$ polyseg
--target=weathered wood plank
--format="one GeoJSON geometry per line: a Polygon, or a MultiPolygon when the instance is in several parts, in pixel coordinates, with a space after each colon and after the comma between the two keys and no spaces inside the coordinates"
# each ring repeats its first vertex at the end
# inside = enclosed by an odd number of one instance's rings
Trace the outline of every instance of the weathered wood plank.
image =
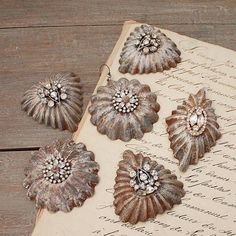
{"type": "Polygon", "coordinates": [[[122,0],[112,3],[108,0],[89,0],[71,0],[67,1],[61,0],[53,0],[49,1],[45,0],[37,1],[26,0],[22,1],[14,0],[1,0],[0,17],[0,27],[18,27],[41,26],[83,25],[98,25],[121,24],[126,20],[134,19],[132,20],[147,22],[155,24],[235,24],[236,20],[236,6],[234,0],[230,0],[220,1],[222,0],[208,1],[202,0],[196,1],[180,0],[176,1],[170,0],[148,0],[137,1],[133,0],[122,0]]]}
{"type": "Polygon", "coordinates": [[[18,235],[23,236],[28,236],[32,231],[35,219],[36,213],[34,203],[29,201],[26,195],[26,192],[23,187],[22,184],[24,177],[23,171],[25,166],[26,166],[30,156],[30,152],[5,152],[0,154],[0,236],[14,236],[18,235]]]}
{"type": "MultiPolygon", "coordinates": [[[[0,30],[0,49],[1,53],[0,62],[1,66],[0,70],[1,74],[0,105],[0,119],[1,123],[0,128],[0,149],[35,147],[42,146],[54,139],[60,137],[70,137],[69,133],[51,129],[37,123],[27,116],[21,111],[20,102],[21,97],[24,91],[34,83],[42,79],[48,74],[52,72],[65,71],[72,71],[79,74],[85,91],[85,105],[86,105],[99,77],[98,70],[101,64],[105,62],[111,52],[113,47],[116,42],[121,30],[121,26],[92,26],[88,27],[72,27],[38,28],[10,29],[0,30]]],[[[230,25],[226,27],[219,25],[183,25],[185,26],[160,25],[171,30],[205,41],[222,45],[229,48],[236,49],[235,42],[236,31],[234,25],[230,25]]]]}

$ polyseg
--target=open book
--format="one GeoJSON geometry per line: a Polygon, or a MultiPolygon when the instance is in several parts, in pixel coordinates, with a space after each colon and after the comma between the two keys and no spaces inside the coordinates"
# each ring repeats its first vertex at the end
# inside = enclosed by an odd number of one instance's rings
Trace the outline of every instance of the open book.
{"type": "MultiPolygon", "coordinates": [[[[159,112],[160,119],[154,126],[153,131],[145,134],[142,140],[131,140],[130,142],[114,141],[109,140],[106,135],[101,135],[90,122],[90,115],[86,112],[74,137],[75,142],[84,142],[88,149],[95,153],[96,160],[100,165],[100,181],[95,190],[95,195],[91,198],[87,199],[82,207],[73,209],[70,213],[59,212],[53,214],[45,210],[39,211],[33,236],[96,236],[143,236],[147,235],[176,236],[182,235],[201,236],[236,236],[236,96],[236,52],[214,45],[203,42],[165,30],[161,30],[175,42],[182,53],[182,62],[176,68],[160,73],[141,75],[122,74],[118,72],[119,56],[125,41],[129,34],[139,24],[135,22],[126,22],[124,26],[120,37],[107,63],[110,67],[113,79],[117,80],[122,77],[139,79],[141,83],[148,84],[157,95],[161,108],[159,112]],[[142,152],[174,172],[183,183],[186,194],[180,205],[175,205],[173,209],[145,223],[139,223],[135,225],[120,222],[118,216],[114,214],[113,199],[113,187],[118,163],[125,149],[129,149],[135,152],[142,152]],[[190,167],[186,173],[181,173],[178,168],[177,161],[173,156],[166,130],[165,118],[170,115],[172,110],[192,93],[196,93],[202,87],[207,87],[207,97],[213,101],[213,106],[218,117],[222,138],[218,140],[216,146],[199,161],[198,165],[190,167]]],[[[107,70],[104,69],[97,86],[106,84],[106,76],[107,70]]]]}

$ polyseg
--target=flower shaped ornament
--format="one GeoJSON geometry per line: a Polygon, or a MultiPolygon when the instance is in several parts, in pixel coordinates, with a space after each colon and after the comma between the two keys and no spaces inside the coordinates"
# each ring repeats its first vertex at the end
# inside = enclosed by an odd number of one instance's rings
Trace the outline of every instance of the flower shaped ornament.
{"type": "Polygon", "coordinates": [[[220,138],[221,134],[219,130],[219,125],[217,122],[217,118],[214,110],[212,107],[212,101],[206,98],[206,93],[205,89],[200,89],[196,95],[190,94],[188,100],[183,102],[183,104],[178,106],[176,110],[172,111],[172,115],[166,118],[166,122],[168,126],[166,131],[169,133],[170,147],[172,148],[175,158],[179,160],[179,167],[181,171],[186,171],[190,164],[197,164],[200,158],[202,158],[206,152],[209,152],[211,148],[216,144],[216,140],[220,138]]]}
{"type": "Polygon", "coordinates": [[[143,222],[155,217],[157,214],[161,214],[166,210],[170,210],[174,204],[181,204],[181,198],[185,195],[185,191],[183,189],[183,183],[177,180],[176,176],[155,161],[153,161],[148,157],[143,156],[141,153],[135,154],[131,150],[126,150],[123,154],[123,160],[119,161],[119,166],[115,180],[114,193],[114,198],[115,213],[120,216],[121,221],[135,224],[140,221],[143,222]]]}
{"type": "Polygon", "coordinates": [[[94,194],[94,189],[99,180],[97,174],[100,166],[95,162],[93,153],[87,150],[84,144],[78,142],[77,144],[70,140],[65,141],[61,140],[52,142],[54,143],[41,148],[33,154],[28,168],[26,168],[26,177],[22,185],[28,190],[27,194],[29,198],[36,201],[36,208],[47,208],[50,212],[62,211],[67,212],[71,211],[74,207],[81,206],[86,199],[94,194]]]}
{"type": "Polygon", "coordinates": [[[130,141],[132,138],[139,139],[143,137],[144,133],[151,131],[154,123],[158,121],[158,112],[160,107],[156,100],[157,98],[148,85],[142,84],[137,80],[132,80],[130,81],[125,78],[121,78],[117,81],[111,80],[108,81],[107,85],[99,87],[97,90],[97,94],[93,95],[91,99],[91,105],[88,110],[91,115],[91,121],[93,125],[97,126],[97,130],[102,134],[106,134],[111,140],[121,139],[123,141],[130,141]]]}
{"type": "Polygon", "coordinates": [[[121,53],[119,63],[120,63],[119,70],[122,73],[140,74],[147,73],[152,73],[161,72],[164,70],[169,69],[176,66],[181,61],[180,54],[181,54],[175,43],[170,39],[156,27],[148,25],[141,25],[140,27],[136,27],[134,31],[130,35],[127,39],[121,53]]]}

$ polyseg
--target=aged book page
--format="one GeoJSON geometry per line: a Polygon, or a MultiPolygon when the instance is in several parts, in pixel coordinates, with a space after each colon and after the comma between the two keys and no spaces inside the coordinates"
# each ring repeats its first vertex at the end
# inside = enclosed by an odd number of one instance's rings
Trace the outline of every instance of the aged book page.
{"type": "MultiPolygon", "coordinates": [[[[182,53],[182,63],[178,64],[177,68],[161,73],[142,75],[124,75],[129,79],[134,78],[138,79],[143,83],[149,84],[151,88],[157,95],[161,108],[159,113],[160,119],[154,126],[154,130],[150,133],[145,134],[143,140],[132,140],[127,143],[119,141],[111,141],[105,136],[98,133],[95,126],[90,123],[90,115],[86,112],[78,130],[74,136],[75,142],[84,142],[89,150],[93,151],[100,166],[100,182],[96,188],[95,196],[85,201],[83,207],[74,209],[71,213],[66,214],[61,212],[52,214],[45,210],[39,213],[33,235],[38,236],[54,235],[61,236],[111,236],[142,236],[147,235],[176,236],[180,235],[203,236],[236,236],[236,97],[236,52],[217,46],[206,43],[165,30],[162,31],[177,44],[182,53]],[[118,216],[114,215],[113,200],[113,187],[118,163],[125,149],[130,149],[136,152],[142,152],[174,172],[184,184],[187,193],[183,200],[181,205],[177,205],[171,210],[145,223],[140,223],[134,226],[120,222],[118,216]],[[169,116],[172,110],[192,93],[196,93],[201,87],[207,87],[207,97],[212,99],[222,134],[222,138],[218,141],[216,146],[200,160],[198,166],[191,166],[185,174],[178,171],[177,162],[173,157],[166,131],[165,117],[169,116]]],[[[114,80],[124,76],[118,72],[118,66],[119,54],[128,35],[138,24],[134,22],[126,22],[121,35],[107,63],[110,67],[114,80]]],[[[106,83],[106,72],[105,68],[98,85],[106,83]]]]}

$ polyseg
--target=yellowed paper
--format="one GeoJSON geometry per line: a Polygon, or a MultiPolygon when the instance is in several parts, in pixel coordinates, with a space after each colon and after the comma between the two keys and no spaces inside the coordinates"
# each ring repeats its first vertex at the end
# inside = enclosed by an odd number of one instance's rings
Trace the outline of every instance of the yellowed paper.
{"type": "MultiPolygon", "coordinates": [[[[86,113],[74,138],[76,142],[84,142],[89,150],[93,151],[100,166],[100,182],[93,197],[85,201],[84,205],[80,208],[73,209],[71,213],[66,214],[61,212],[52,214],[45,210],[39,215],[33,235],[38,236],[63,236],[142,236],[146,235],[173,236],[185,235],[198,236],[236,236],[236,110],[236,52],[203,42],[168,31],[162,31],[177,44],[182,53],[182,63],[178,64],[177,68],[161,73],[142,75],[125,75],[129,79],[137,78],[143,83],[149,84],[151,88],[158,96],[158,101],[161,106],[159,120],[154,126],[154,130],[150,133],[145,134],[143,140],[133,140],[127,143],[119,141],[111,141],[104,135],[99,134],[96,129],[90,122],[90,115],[86,113]],[[185,186],[186,194],[181,205],[177,205],[171,210],[159,215],[155,219],[145,223],[140,223],[134,226],[120,222],[118,216],[114,215],[113,200],[113,187],[118,163],[121,158],[122,153],[126,148],[137,152],[141,151],[176,173],[185,186]],[[192,93],[196,93],[201,87],[207,87],[207,95],[213,102],[221,129],[223,135],[215,147],[200,160],[198,165],[190,167],[188,171],[183,174],[178,170],[177,161],[173,157],[166,132],[165,117],[169,116],[172,110],[192,93]]],[[[119,54],[128,35],[138,25],[132,22],[127,22],[124,27],[120,38],[108,62],[114,80],[124,76],[118,72],[118,66],[119,54]]],[[[105,70],[99,81],[99,85],[107,83],[105,82],[105,70]]]]}

